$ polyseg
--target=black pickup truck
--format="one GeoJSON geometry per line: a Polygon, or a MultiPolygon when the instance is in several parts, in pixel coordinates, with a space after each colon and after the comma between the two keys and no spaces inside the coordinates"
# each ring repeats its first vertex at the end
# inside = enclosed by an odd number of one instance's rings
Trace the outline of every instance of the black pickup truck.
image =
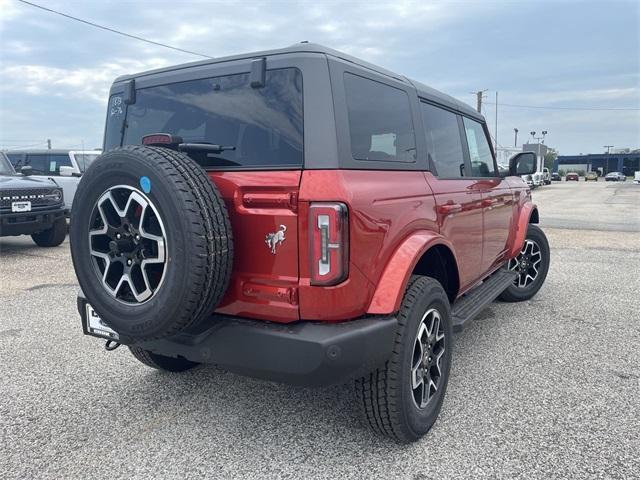
{"type": "Polygon", "coordinates": [[[29,234],[37,245],[44,247],[52,247],[60,245],[65,240],[67,229],[64,206],[63,191],[53,180],[29,178],[30,167],[23,167],[21,175],[16,172],[4,153],[0,152],[0,237],[29,234]]]}

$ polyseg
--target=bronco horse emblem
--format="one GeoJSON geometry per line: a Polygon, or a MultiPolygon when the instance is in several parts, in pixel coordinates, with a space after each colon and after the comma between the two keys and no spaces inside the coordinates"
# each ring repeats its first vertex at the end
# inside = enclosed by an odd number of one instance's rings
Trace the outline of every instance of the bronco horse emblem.
{"type": "Polygon", "coordinates": [[[279,230],[274,233],[268,233],[265,237],[265,242],[269,247],[272,254],[276,254],[276,249],[278,245],[285,241],[285,233],[288,228],[284,225],[280,225],[279,230]]]}

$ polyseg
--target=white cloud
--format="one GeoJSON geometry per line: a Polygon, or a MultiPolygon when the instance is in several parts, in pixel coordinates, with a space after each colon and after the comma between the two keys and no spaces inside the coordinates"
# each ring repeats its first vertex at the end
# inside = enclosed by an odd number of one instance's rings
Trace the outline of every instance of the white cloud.
{"type": "Polygon", "coordinates": [[[23,10],[18,6],[16,1],[10,0],[0,0],[0,28],[2,27],[5,21],[13,19],[21,15],[23,10]]]}
{"type": "Polygon", "coordinates": [[[144,62],[132,60],[125,60],[118,63],[114,62],[104,63],[95,67],[69,69],[39,65],[16,65],[7,67],[3,73],[4,80],[0,88],[0,92],[25,93],[32,95],[51,95],[59,97],[67,97],[105,103],[110,86],[116,77],[123,74],[158,68],[166,65],[167,61],[157,58],[153,58],[144,62]]]}
{"type": "MultiPolygon", "coordinates": [[[[151,8],[121,0],[106,2],[71,2],[48,0],[45,6],[129,33],[215,57],[286,46],[302,40],[324,44],[424,82],[473,104],[474,98],[468,93],[479,88],[499,89],[501,103],[548,106],[601,106],[636,107],[640,103],[637,30],[627,20],[639,11],[620,1],[600,8],[591,1],[581,6],[580,32],[572,32],[575,9],[571,3],[557,2],[542,11],[533,0],[519,2],[458,0],[450,1],[338,1],[228,0],[180,2],[179,8],[170,0],[156,0],[151,8]],[[538,36],[527,33],[526,23],[544,22],[546,34],[538,36]],[[618,45],[627,45],[623,55],[618,45]]],[[[24,138],[32,130],[38,138],[45,133],[70,140],[77,137],[97,143],[103,129],[103,110],[109,86],[117,75],[196,60],[200,58],[109,33],[23,5],[14,0],[0,0],[0,138],[24,138]],[[16,106],[28,113],[24,121],[14,122],[16,106]],[[61,103],[65,109],[64,120],[60,115],[61,103]],[[64,102],[67,97],[81,101],[64,102]]],[[[503,108],[499,109],[501,142],[512,136],[513,126],[525,131],[552,128],[554,137],[565,151],[588,151],[590,145],[604,145],[598,136],[617,134],[628,140],[605,140],[623,144],[637,140],[637,115],[503,108]]],[[[492,105],[487,105],[490,118],[493,114],[492,105]]]]}

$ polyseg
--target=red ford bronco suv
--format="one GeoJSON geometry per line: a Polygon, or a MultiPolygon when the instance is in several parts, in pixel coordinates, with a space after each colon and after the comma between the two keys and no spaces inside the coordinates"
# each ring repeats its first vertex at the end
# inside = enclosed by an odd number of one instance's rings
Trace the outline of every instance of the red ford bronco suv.
{"type": "Polygon", "coordinates": [[[355,391],[365,418],[374,430],[404,442],[417,440],[431,428],[442,406],[451,364],[453,334],[493,300],[520,301],[533,297],[544,282],[549,266],[549,248],[527,186],[519,176],[535,172],[535,153],[523,152],[511,159],[508,174],[499,174],[484,118],[466,105],[423,84],[331,49],[305,43],[284,49],[203,61],[118,78],[111,88],[106,121],[104,152],[84,174],[74,200],[70,238],[73,262],[82,290],[77,302],[85,333],[107,339],[107,350],[126,344],[135,358],[152,367],[177,372],[208,362],[241,374],[313,387],[355,380],[355,391]]]}

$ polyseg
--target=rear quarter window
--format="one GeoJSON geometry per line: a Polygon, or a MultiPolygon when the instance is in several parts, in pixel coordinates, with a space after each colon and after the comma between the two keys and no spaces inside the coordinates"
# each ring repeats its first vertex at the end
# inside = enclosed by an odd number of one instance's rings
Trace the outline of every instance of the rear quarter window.
{"type": "MultiPolygon", "coordinates": [[[[296,68],[267,70],[264,88],[254,88],[250,86],[249,73],[222,76],[175,83],[136,90],[136,104],[126,106],[126,120],[124,126],[123,144],[140,144],[143,136],[154,133],[168,133],[182,137],[184,143],[208,143],[236,147],[220,154],[204,152],[188,152],[191,157],[204,167],[232,167],[254,168],[277,167],[301,167],[303,163],[303,104],[302,73],[296,68]]],[[[114,148],[113,133],[108,128],[105,148],[114,148]]],[[[108,112],[116,125],[122,113],[117,109],[108,112]]],[[[111,98],[111,108],[116,100],[111,98]]]]}
{"type": "Polygon", "coordinates": [[[353,158],[357,160],[408,162],[416,162],[416,147],[415,136],[408,95],[405,91],[385,84],[349,73],[344,73],[344,82],[347,105],[351,151],[353,158]]]}

